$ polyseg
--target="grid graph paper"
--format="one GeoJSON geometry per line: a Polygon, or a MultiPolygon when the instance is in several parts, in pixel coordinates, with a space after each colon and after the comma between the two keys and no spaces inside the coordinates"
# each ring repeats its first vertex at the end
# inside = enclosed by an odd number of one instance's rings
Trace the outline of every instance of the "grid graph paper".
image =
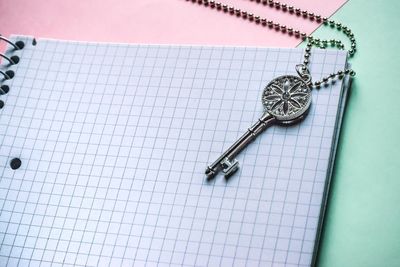
{"type": "MultiPolygon", "coordinates": [[[[13,40],[24,40],[27,46],[17,53],[21,59],[18,65],[13,66],[16,76],[4,83],[10,86],[10,93],[0,96],[6,105],[0,111],[0,208],[0,266],[146,266],[163,265],[205,266],[309,266],[312,260],[330,164],[338,127],[343,89],[340,81],[314,92],[310,114],[302,123],[290,127],[274,126],[268,129],[237,157],[241,165],[239,171],[227,182],[221,175],[209,183],[204,176],[205,167],[214,160],[228,147],[262,114],[261,93],[267,82],[279,75],[295,73],[294,66],[302,61],[303,49],[148,45],[130,45],[74,42],[40,39],[33,45],[30,37],[14,36],[13,40]],[[21,158],[22,166],[16,170],[11,170],[9,162],[14,157],[21,158]]],[[[311,59],[311,70],[314,80],[345,67],[346,53],[338,51],[314,50],[311,59]]]]}

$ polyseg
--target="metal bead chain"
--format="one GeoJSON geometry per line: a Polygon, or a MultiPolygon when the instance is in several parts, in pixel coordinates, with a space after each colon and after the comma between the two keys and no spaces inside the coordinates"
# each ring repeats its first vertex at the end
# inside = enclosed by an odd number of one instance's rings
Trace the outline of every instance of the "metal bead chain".
{"type": "MultiPolygon", "coordinates": [[[[255,15],[246,11],[212,0],[185,0],[207,7],[233,15],[235,15],[249,21],[289,35],[307,41],[307,45],[305,51],[303,63],[305,69],[308,65],[311,54],[311,47],[315,47],[323,49],[327,48],[329,46],[334,47],[340,50],[344,50],[345,48],[344,44],[339,40],[332,39],[330,40],[321,40],[298,30],[281,24],[260,16],[255,15]]],[[[339,23],[322,16],[285,4],[272,0],[249,0],[278,10],[299,16],[319,23],[323,23],[324,26],[329,26],[342,32],[350,39],[351,47],[348,53],[351,58],[356,52],[356,43],[354,35],[349,28],[339,23]]],[[[355,72],[351,69],[345,69],[329,75],[313,83],[314,87],[319,88],[323,85],[327,86],[330,82],[334,82],[335,78],[343,79],[345,75],[355,76],[355,72]]]]}

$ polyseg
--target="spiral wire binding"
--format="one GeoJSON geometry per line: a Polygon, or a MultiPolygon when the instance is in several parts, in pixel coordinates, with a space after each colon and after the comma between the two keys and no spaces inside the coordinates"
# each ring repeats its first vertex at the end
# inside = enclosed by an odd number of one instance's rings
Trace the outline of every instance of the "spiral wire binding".
{"type": "Polygon", "coordinates": [[[0,74],[2,74],[6,80],[11,79],[10,75],[8,73],[1,70],[0,69],[0,74]]]}
{"type": "Polygon", "coordinates": [[[0,57],[2,57],[8,61],[11,65],[14,65],[18,63],[19,62],[15,62],[19,60],[14,60],[19,57],[11,57],[11,58],[1,53],[0,52],[0,57]]]}
{"type": "MultiPolygon", "coordinates": [[[[7,43],[13,47],[15,51],[20,50],[24,48],[24,42],[21,41],[13,42],[8,39],[0,34],[0,41],[3,41],[7,43]]],[[[18,64],[19,60],[19,56],[12,56],[10,57],[0,52],[0,56],[9,62],[9,65],[13,65],[18,64]]],[[[3,81],[12,79],[14,76],[14,71],[10,70],[4,71],[0,69],[0,74],[3,75],[3,81]]],[[[8,93],[9,89],[10,88],[6,85],[1,85],[0,88],[0,95],[2,95],[8,93]]],[[[1,99],[0,102],[1,109],[3,107],[4,103],[1,99]]]]}
{"type": "Polygon", "coordinates": [[[20,50],[24,47],[24,43],[21,41],[15,43],[11,42],[11,41],[0,34],[0,40],[2,40],[6,42],[12,46],[13,46],[15,50],[20,50]]]}

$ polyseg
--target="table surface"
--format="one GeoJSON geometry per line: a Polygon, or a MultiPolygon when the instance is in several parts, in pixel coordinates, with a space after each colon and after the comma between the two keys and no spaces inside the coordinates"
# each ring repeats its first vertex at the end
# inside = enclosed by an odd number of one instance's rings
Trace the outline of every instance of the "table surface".
{"type": "MultiPolygon", "coordinates": [[[[358,52],[351,62],[358,75],[354,80],[345,115],[338,149],[318,260],[318,266],[400,266],[400,229],[399,225],[400,215],[400,165],[398,151],[400,147],[400,125],[399,120],[400,106],[396,97],[400,97],[398,67],[399,57],[395,50],[399,50],[400,37],[398,33],[400,1],[377,0],[373,1],[349,0],[332,18],[349,26],[355,34],[358,44],[358,52]]],[[[67,1],[47,1],[49,9],[42,9],[40,14],[32,15],[36,1],[0,1],[1,10],[5,11],[6,16],[0,17],[0,25],[5,25],[3,34],[15,33],[32,34],[42,37],[65,38],[78,39],[74,37],[80,34],[93,41],[116,41],[137,42],[140,34],[146,36],[148,42],[161,42],[188,43],[208,43],[207,38],[214,38],[212,44],[241,44],[279,46],[284,43],[288,46],[294,46],[297,41],[273,32],[260,39],[257,27],[238,36],[232,34],[246,22],[238,20],[231,23],[230,19],[188,3],[188,13],[178,15],[188,23],[184,28],[174,16],[173,10],[169,10],[172,20],[164,21],[160,16],[141,14],[141,6],[155,4],[153,0],[141,1],[137,9],[127,10],[122,7],[120,1],[116,8],[118,12],[114,17],[104,17],[97,14],[101,5],[94,5],[93,1],[80,2],[79,8],[92,12],[93,25],[82,25],[78,16],[60,29],[60,24],[54,23],[51,17],[67,15],[73,17],[74,10],[67,5],[67,1]],[[118,31],[121,22],[131,17],[138,23],[142,23],[147,18],[157,23],[170,23],[175,35],[171,37],[171,32],[146,32],[146,28],[135,27],[132,31],[138,34],[126,35],[125,31],[118,31]],[[215,27],[196,35],[188,34],[187,25],[194,25],[194,29],[203,27],[205,23],[212,23],[215,27]],[[52,31],[62,33],[63,37],[53,34],[49,36],[42,32],[36,32],[32,29],[43,29],[42,25],[47,25],[52,31]],[[202,13],[196,19],[190,12],[202,13]],[[20,27],[24,27],[25,31],[14,31],[20,27]],[[211,20],[204,22],[204,15],[211,20]],[[88,33],[87,27],[94,30],[88,33]],[[58,12],[51,15],[47,12],[58,12]],[[222,27],[230,24],[229,28],[222,27]]],[[[335,9],[333,2],[337,5],[345,0],[311,2],[288,0],[287,2],[304,8],[322,10],[327,14],[335,9]]],[[[322,27],[313,35],[331,38],[333,32],[322,27]]],[[[105,9],[116,1],[107,0],[103,2],[105,9]]],[[[312,26],[305,25],[308,32],[312,30],[312,26]]]]}

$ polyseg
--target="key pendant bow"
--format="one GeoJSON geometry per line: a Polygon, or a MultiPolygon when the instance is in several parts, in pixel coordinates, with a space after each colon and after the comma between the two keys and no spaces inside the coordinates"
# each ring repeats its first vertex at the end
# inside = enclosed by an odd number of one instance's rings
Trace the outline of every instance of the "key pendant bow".
{"type": "Polygon", "coordinates": [[[311,104],[311,91],[312,87],[311,76],[306,66],[301,63],[295,67],[299,76],[291,75],[283,75],[272,80],[265,88],[262,95],[262,103],[264,107],[264,113],[247,131],[212,164],[207,167],[205,173],[208,179],[214,178],[221,169],[227,178],[235,173],[239,167],[239,163],[234,157],[267,128],[275,123],[283,125],[291,125],[300,121],[306,116],[311,104]]]}

